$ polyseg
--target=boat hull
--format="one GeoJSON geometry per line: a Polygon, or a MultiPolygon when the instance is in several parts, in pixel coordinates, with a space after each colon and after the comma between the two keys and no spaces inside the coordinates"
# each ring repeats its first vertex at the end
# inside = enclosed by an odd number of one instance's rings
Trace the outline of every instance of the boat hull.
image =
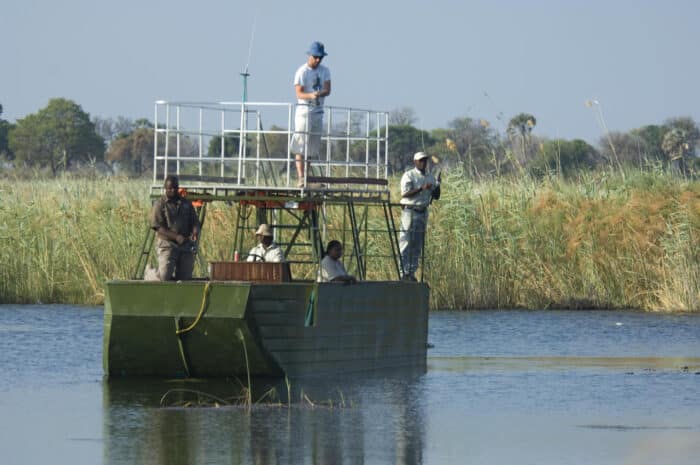
{"type": "Polygon", "coordinates": [[[305,282],[264,283],[218,281],[158,282],[134,281],[111,281],[106,284],[103,364],[108,377],[152,376],[163,377],[229,377],[236,376],[293,377],[332,373],[370,371],[392,368],[426,368],[429,292],[426,284],[402,282],[366,282],[350,285],[305,282]]]}

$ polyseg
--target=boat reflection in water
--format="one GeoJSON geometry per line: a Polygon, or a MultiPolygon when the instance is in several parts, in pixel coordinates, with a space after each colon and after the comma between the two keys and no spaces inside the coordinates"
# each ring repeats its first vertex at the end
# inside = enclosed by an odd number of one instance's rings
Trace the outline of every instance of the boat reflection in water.
{"type": "Polygon", "coordinates": [[[145,463],[169,465],[200,463],[234,464],[317,463],[330,464],[378,462],[416,464],[422,463],[425,433],[424,429],[425,417],[418,402],[423,374],[403,371],[375,377],[291,380],[288,387],[283,380],[257,381],[252,390],[252,401],[265,397],[262,402],[246,404],[247,390],[239,381],[192,380],[115,379],[104,382],[104,464],[145,463]],[[222,406],[222,400],[233,402],[222,406]]]}

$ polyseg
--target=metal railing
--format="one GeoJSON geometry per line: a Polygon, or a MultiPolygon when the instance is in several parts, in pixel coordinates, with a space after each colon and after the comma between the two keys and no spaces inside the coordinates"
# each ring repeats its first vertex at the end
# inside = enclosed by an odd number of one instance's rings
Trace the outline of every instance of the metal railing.
{"type": "MultiPolygon", "coordinates": [[[[293,123],[297,104],[264,102],[175,102],[157,101],[155,105],[154,158],[153,176],[154,188],[161,187],[164,177],[171,174],[179,175],[181,187],[217,187],[243,189],[262,189],[299,190],[292,141],[295,132],[293,123]]],[[[361,192],[387,191],[388,165],[388,112],[325,106],[321,134],[302,134],[320,136],[320,149],[318,154],[302,154],[310,167],[305,174],[309,181],[324,178],[324,183],[313,188],[322,189],[361,192]]],[[[305,178],[303,186],[311,187],[305,178]]]]}

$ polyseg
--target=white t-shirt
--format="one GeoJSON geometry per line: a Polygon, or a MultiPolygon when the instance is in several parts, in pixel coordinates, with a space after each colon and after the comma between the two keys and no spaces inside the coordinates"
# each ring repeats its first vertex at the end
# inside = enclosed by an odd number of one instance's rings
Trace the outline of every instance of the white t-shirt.
{"type": "Polygon", "coordinates": [[[259,257],[263,257],[265,262],[285,262],[284,254],[281,249],[277,244],[273,243],[266,250],[262,243],[259,243],[258,245],[250,250],[247,260],[249,262],[262,261],[259,257]]]}
{"type": "Polygon", "coordinates": [[[335,260],[328,255],[323,258],[319,272],[318,282],[331,282],[335,278],[341,276],[347,276],[347,272],[343,264],[340,260],[335,260]]]}
{"type": "MultiPolygon", "coordinates": [[[[304,93],[319,91],[324,89],[324,83],[331,80],[331,75],[328,68],[320,64],[314,69],[310,68],[306,62],[296,72],[294,76],[294,86],[301,85],[304,93]]],[[[323,106],[325,97],[319,97],[318,99],[309,101],[307,100],[298,99],[299,109],[308,107],[311,112],[323,112],[323,106]]]]}
{"type": "Polygon", "coordinates": [[[399,202],[403,205],[408,205],[418,207],[427,207],[430,203],[432,195],[432,191],[437,187],[437,182],[435,178],[431,173],[427,172],[423,174],[416,167],[404,173],[401,179],[401,195],[419,187],[426,183],[432,183],[433,187],[431,190],[424,190],[409,198],[402,197],[399,202]]]}

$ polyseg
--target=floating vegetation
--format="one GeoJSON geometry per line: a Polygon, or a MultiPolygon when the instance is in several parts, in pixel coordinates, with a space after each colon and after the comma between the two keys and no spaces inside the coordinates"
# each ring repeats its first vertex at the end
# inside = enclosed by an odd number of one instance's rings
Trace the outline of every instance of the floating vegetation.
{"type": "Polygon", "coordinates": [[[339,409],[352,408],[353,404],[347,401],[342,391],[338,388],[336,400],[330,398],[323,400],[314,399],[312,395],[301,388],[297,396],[292,394],[291,384],[287,378],[284,383],[288,388],[287,395],[284,399],[280,397],[276,386],[265,386],[260,394],[255,393],[239,381],[233,395],[223,396],[210,393],[203,390],[177,387],[170,389],[161,396],[159,403],[160,407],[177,408],[210,408],[231,407],[242,408],[249,410],[255,406],[280,408],[339,409]]]}

